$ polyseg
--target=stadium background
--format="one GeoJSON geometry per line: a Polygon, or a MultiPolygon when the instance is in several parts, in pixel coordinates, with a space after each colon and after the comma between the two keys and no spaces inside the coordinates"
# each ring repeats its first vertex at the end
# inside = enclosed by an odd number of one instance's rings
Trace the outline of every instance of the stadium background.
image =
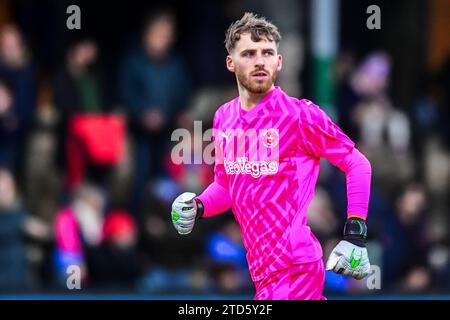
{"type": "MultiPolygon", "coordinates": [[[[238,228],[230,212],[198,223],[192,235],[181,237],[175,233],[169,218],[171,200],[181,191],[200,192],[212,179],[211,167],[204,165],[175,165],[170,160],[170,133],[181,126],[192,131],[192,120],[202,120],[204,131],[211,126],[213,113],[219,105],[237,94],[234,77],[225,68],[224,33],[229,24],[248,10],[264,15],[277,24],[284,37],[280,49],[284,57],[284,68],[277,83],[292,95],[308,98],[321,105],[356,143],[373,165],[373,181],[368,223],[370,261],[381,269],[381,290],[369,290],[364,281],[358,282],[327,272],[325,294],[331,298],[448,295],[450,289],[449,234],[448,230],[450,165],[448,120],[450,72],[449,2],[445,0],[347,1],[244,0],[224,1],[120,1],[0,0],[0,291],[3,297],[29,295],[35,296],[64,295],[70,298],[83,294],[152,297],[228,297],[251,298],[253,293],[238,228]],[[67,290],[67,266],[74,263],[82,266],[82,290],[67,290]],[[68,30],[66,8],[74,3],[81,8],[81,30],[68,30]],[[381,8],[381,30],[368,30],[366,7],[375,4],[381,8]]],[[[340,238],[346,212],[345,176],[324,161],[313,202],[309,210],[309,224],[323,245],[325,258],[340,238]]]]}

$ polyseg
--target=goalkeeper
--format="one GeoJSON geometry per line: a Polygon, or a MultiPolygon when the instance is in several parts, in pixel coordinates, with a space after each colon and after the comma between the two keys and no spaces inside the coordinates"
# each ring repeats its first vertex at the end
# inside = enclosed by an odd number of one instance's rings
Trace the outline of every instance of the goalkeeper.
{"type": "Polygon", "coordinates": [[[366,246],[367,229],[365,224],[370,193],[371,167],[366,157],[359,152],[355,145],[342,131],[317,105],[306,99],[300,100],[289,96],[279,87],[274,85],[278,73],[282,67],[282,56],[277,52],[281,37],[276,27],[265,19],[247,13],[229,27],[226,37],[226,68],[236,75],[239,96],[221,106],[214,115],[213,134],[215,149],[215,179],[198,198],[194,193],[184,193],[175,199],[172,208],[172,221],[179,234],[189,234],[198,220],[219,214],[231,208],[241,229],[251,276],[256,288],[255,299],[325,299],[323,293],[325,274],[320,243],[307,225],[307,209],[313,197],[320,166],[320,158],[326,159],[345,173],[347,192],[347,218],[342,239],[333,250],[326,264],[326,269],[361,280],[368,274],[370,267],[366,246]]]}

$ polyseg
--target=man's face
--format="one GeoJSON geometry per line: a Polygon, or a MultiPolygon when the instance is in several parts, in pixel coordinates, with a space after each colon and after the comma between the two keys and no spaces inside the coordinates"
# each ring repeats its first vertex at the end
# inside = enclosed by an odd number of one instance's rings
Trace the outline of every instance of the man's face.
{"type": "Polygon", "coordinates": [[[20,32],[16,28],[12,26],[7,26],[2,32],[0,36],[0,55],[7,63],[14,62],[21,59],[24,55],[25,49],[20,32]]]}
{"type": "Polygon", "coordinates": [[[88,66],[95,62],[95,61],[97,57],[97,46],[94,42],[90,41],[83,41],[85,42],[78,43],[74,49],[73,50],[71,58],[72,58],[74,63],[78,66],[83,67],[88,66]]]}
{"type": "Polygon", "coordinates": [[[167,15],[164,15],[148,26],[144,36],[144,44],[145,48],[150,55],[155,58],[160,58],[165,56],[169,50],[174,40],[175,36],[175,28],[174,21],[172,17],[167,15]]]}
{"type": "Polygon", "coordinates": [[[252,41],[250,33],[243,33],[237,43],[232,53],[228,55],[226,61],[228,70],[235,73],[238,81],[245,89],[252,93],[259,94],[267,92],[273,85],[282,66],[282,57],[277,52],[276,42],[263,39],[258,42],[252,41]]]}

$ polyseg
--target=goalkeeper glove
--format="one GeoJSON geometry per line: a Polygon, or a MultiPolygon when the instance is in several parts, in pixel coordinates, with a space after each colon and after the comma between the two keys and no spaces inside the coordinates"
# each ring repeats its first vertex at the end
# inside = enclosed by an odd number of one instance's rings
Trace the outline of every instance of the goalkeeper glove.
{"type": "Polygon", "coordinates": [[[326,270],[331,270],[336,273],[345,275],[360,280],[367,276],[370,270],[370,264],[366,247],[367,228],[364,220],[359,218],[351,218],[347,220],[344,230],[344,240],[340,241],[331,253],[326,265],[326,270]]]}
{"type": "Polygon", "coordinates": [[[174,226],[178,233],[183,235],[191,232],[195,224],[195,220],[201,216],[203,212],[203,205],[199,200],[195,199],[196,195],[195,193],[185,192],[176,198],[173,203],[172,206],[171,218],[174,226]]]}

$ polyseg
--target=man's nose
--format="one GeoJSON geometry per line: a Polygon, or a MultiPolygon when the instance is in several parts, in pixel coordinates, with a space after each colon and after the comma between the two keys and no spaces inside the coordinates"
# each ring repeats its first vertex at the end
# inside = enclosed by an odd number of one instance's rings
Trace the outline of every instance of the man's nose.
{"type": "Polygon", "coordinates": [[[255,67],[264,67],[265,63],[262,55],[261,54],[257,54],[255,57],[255,67]]]}

